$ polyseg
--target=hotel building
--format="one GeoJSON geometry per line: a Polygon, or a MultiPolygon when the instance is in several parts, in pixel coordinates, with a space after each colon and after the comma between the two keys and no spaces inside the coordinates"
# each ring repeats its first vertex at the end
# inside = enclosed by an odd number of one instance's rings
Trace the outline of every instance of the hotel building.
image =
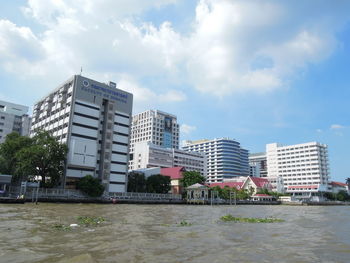
{"type": "Polygon", "coordinates": [[[35,104],[33,111],[33,119],[31,129],[31,136],[40,129],[49,131],[59,141],[68,145],[69,151],[62,186],[68,188],[74,188],[78,179],[87,175],[91,175],[100,179],[107,192],[125,192],[126,186],[127,165],[129,160],[128,147],[130,139],[130,130],[133,98],[132,94],[116,88],[116,84],[112,82],[105,84],[79,75],[75,75],[62,84],[56,89],[35,104]]]}
{"type": "Polygon", "coordinates": [[[144,112],[134,115],[132,119],[131,135],[130,146],[130,153],[132,154],[134,151],[134,147],[135,143],[142,142],[150,142],[155,145],[160,146],[164,148],[172,148],[179,149],[179,124],[177,124],[177,116],[157,110],[149,110],[144,112]]]}
{"type": "Polygon", "coordinates": [[[28,114],[29,107],[0,100],[0,144],[4,142],[6,138],[6,135],[12,132],[17,132],[24,137],[29,135],[31,119],[28,114]]]}
{"type": "Polygon", "coordinates": [[[262,153],[254,153],[249,155],[250,175],[252,177],[267,177],[267,160],[266,153],[264,152],[262,153]]]}
{"type": "Polygon", "coordinates": [[[294,196],[301,199],[319,195],[319,193],[327,191],[329,175],[328,150],[326,145],[314,142],[285,146],[276,143],[266,144],[267,166],[268,177],[275,177],[280,176],[283,178],[284,190],[286,193],[290,193],[294,196]]]}
{"type": "Polygon", "coordinates": [[[248,151],[240,147],[240,143],[234,140],[226,138],[221,138],[219,139],[209,140],[191,141],[187,141],[183,147],[183,150],[191,152],[200,152],[205,154],[207,158],[207,182],[210,183],[222,182],[224,179],[233,178],[239,176],[249,176],[249,172],[248,151]]]}
{"type": "Polygon", "coordinates": [[[165,148],[155,145],[150,142],[139,142],[135,143],[133,157],[134,159],[129,167],[129,170],[137,170],[147,168],[158,167],[162,168],[179,167],[184,167],[188,171],[195,171],[200,172],[202,176],[207,177],[206,155],[202,153],[193,152],[189,152],[182,150],[171,148],[165,148]]]}

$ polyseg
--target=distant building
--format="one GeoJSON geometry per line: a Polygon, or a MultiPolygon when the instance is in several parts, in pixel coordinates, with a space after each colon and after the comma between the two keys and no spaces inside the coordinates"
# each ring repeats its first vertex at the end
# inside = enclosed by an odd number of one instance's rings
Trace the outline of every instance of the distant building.
{"type": "Polygon", "coordinates": [[[167,113],[157,110],[149,110],[144,112],[134,115],[132,119],[131,135],[130,146],[130,153],[133,154],[134,152],[135,144],[139,142],[150,142],[158,146],[165,148],[172,148],[179,149],[179,125],[177,122],[177,118],[175,115],[167,113]]]}
{"type": "Polygon", "coordinates": [[[206,177],[206,156],[202,153],[191,152],[187,152],[182,150],[169,148],[165,148],[152,144],[154,143],[143,141],[145,142],[139,142],[134,144],[134,152],[131,156],[133,159],[130,160],[129,171],[136,170],[147,168],[156,167],[166,168],[175,167],[184,167],[188,171],[195,171],[200,172],[202,176],[206,177]]]}
{"type": "Polygon", "coordinates": [[[17,132],[24,137],[29,135],[31,119],[28,115],[29,107],[0,100],[0,143],[4,142],[6,138],[6,135],[12,132],[17,132]]]}
{"type": "Polygon", "coordinates": [[[129,156],[128,151],[132,111],[133,95],[117,88],[115,83],[105,84],[76,74],[35,104],[33,112],[33,119],[31,129],[31,136],[39,129],[50,131],[57,140],[68,145],[69,150],[65,172],[65,177],[62,186],[73,189],[79,178],[89,175],[99,178],[107,191],[112,192],[125,192],[127,171],[129,156]]]}
{"type": "Polygon", "coordinates": [[[267,157],[265,152],[261,153],[253,153],[249,155],[250,175],[250,176],[255,177],[267,177],[267,157]]]}
{"type": "Polygon", "coordinates": [[[182,194],[183,190],[183,186],[182,185],[181,180],[183,177],[183,173],[187,170],[183,167],[172,167],[170,168],[162,168],[160,173],[161,175],[170,177],[171,181],[171,193],[174,194],[182,194]]]}
{"type": "Polygon", "coordinates": [[[225,179],[232,178],[239,176],[249,176],[249,172],[248,151],[240,147],[240,143],[234,140],[226,138],[222,138],[218,139],[209,140],[191,141],[187,141],[183,147],[184,150],[190,152],[199,152],[204,153],[207,157],[207,183],[221,182],[225,179]]]}
{"type": "Polygon", "coordinates": [[[238,190],[248,190],[246,191],[253,193],[251,194],[256,194],[261,190],[267,189],[267,190],[271,191],[272,187],[270,183],[266,178],[253,177],[247,176],[249,177],[240,177],[240,180],[234,181],[228,181],[216,183],[212,183],[208,186],[213,187],[217,186],[223,189],[226,185],[227,186],[231,188],[235,188],[238,190]]]}
{"type": "Polygon", "coordinates": [[[329,184],[329,189],[332,193],[336,194],[340,192],[341,191],[343,191],[348,192],[347,185],[347,184],[339,182],[331,181],[329,184]]]}
{"type": "Polygon", "coordinates": [[[281,176],[283,179],[284,189],[286,193],[290,193],[297,198],[302,199],[319,199],[320,193],[328,191],[329,167],[327,145],[314,142],[285,146],[280,145],[276,143],[268,144],[266,146],[268,177],[274,177],[281,176]]]}

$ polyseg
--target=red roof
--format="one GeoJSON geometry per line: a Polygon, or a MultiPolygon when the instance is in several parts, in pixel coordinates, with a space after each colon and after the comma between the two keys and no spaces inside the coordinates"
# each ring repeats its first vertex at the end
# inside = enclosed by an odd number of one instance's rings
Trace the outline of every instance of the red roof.
{"type": "Polygon", "coordinates": [[[347,186],[347,184],[339,182],[333,181],[330,183],[332,186],[345,187],[347,186]]]}
{"type": "Polygon", "coordinates": [[[208,186],[211,187],[219,186],[221,188],[225,188],[223,187],[227,186],[231,188],[235,187],[235,188],[239,190],[243,186],[243,182],[223,182],[219,183],[212,183],[208,186]]]}
{"type": "Polygon", "coordinates": [[[269,181],[267,179],[258,177],[250,177],[250,178],[258,188],[262,188],[266,186],[265,185],[269,184],[269,181]]]}
{"type": "Polygon", "coordinates": [[[160,170],[161,175],[166,176],[168,176],[173,180],[181,179],[183,177],[182,174],[185,170],[185,168],[183,167],[173,167],[169,168],[161,168],[161,172],[160,170]]]}

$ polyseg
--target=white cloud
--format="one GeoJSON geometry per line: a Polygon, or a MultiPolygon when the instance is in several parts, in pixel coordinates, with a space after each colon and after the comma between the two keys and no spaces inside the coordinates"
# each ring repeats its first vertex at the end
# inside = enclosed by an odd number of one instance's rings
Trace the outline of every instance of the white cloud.
{"type": "Polygon", "coordinates": [[[338,124],[332,124],[330,128],[332,130],[339,130],[345,128],[345,126],[338,124]]]}
{"type": "Polygon", "coordinates": [[[187,135],[194,131],[195,129],[196,131],[196,127],[194,126],[189,125],[185,124],[182,124],[180,127],[180,132],[187,135]]]}
{"type": "Polygon", "coordinates": [[[317,129],[316,132],[318,133],[322,133],[323,132],[322,129],[317,129]]]}
{"type": "Polygon", "coordinates": [[[314,1],[306,1],[301,4],[285,1],[261,0],[202,0],[197,3],[194,22],[188,25],[189,31],[185,34],[176,31],[170,21],[162,21],[158,27],[148,21],[141,21],[140,16],[146,11],[173,4],[181,0],[164,0],[142,1],[134,0],[106,1],[82,0],[71,1],[65,0],[29,0],[23,11],[27,18],[42,25],[43,31],[35,34],[30,28],[18,26],[6,20],[0,20],[0,66],[9,72],[18,73],[25,77],[45,76],[52,83],[59,83],[70,75],[78,72],[81,65],[88,76],[100,76],[106,73],[113,77],[124,75],[133,76],[133,82],[127,83],[128,79],[120,79],[119,86],[134,90],[137,101],[144,101],[149,98],[176,102],[186,99],[186,93],[170,87],[163,89],[148,86],[142,82],[146,78],[161,77],[164,84],[180,81],[194,87],[198,91],[222,97],[237,92],[268,92],[285,86],[310,64],[318,62],[329,57],[337,46],[336,33],[349,18],[350,2],[339,2],[335,4],[325,1],[318,1],[316,10],[314,1]]]}

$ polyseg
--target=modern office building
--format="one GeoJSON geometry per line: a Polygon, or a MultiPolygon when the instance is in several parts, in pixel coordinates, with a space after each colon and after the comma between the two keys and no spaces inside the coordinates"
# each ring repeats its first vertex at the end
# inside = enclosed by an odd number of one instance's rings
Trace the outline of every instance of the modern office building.
{"type": "Polygon", "coordinates": [[[124,192],[126,187],[126,179],[129,156],[128,148],[130,139],[130,129],[132,114],[133,95],[117,88],[115,83],[104,84],[79,75],[75,75],[62,84],[56,89],[35,104],[33,111],[33,119],[31,129],[31,136],[39,129],[50,131],[61,143],[66,143],[69,148],[65,173],[62,185],[68,188],[74,188],[78,179],[87,175],[91,175],[100,179],[107,192],[124,192]]]}
{"type": "Polygon", "coordinates": [[[154,145],[153,143],[144,141],[135,143],[134,147],[133,160],[130,160],[129,170],[137,170],[146,168],[157,167],[163,168],[178,167],[184,167],[188,171],[196,171],[200,172],[202,176],[206,177],[207,173],[206,172],[206,158],[205,154],[201,153],[193,152],[189,152],[177,149],[171,148],[164,148],[160,146],[154,145]]]}
{"type": "Polygon", "coordinates": [[[253,153],[249,155],[250,175],[252,177],[267,177],[267,160],[266,153],[264,152],[262,153],[253,153]]]}
{"type": "Polygon", "coordinates": [[[327,145],[314,142],[285,146],[276,143],[266,144],[267,164],[268,177],[274,177],[281,176],[283,179],[284,189],[286,193],[290,193],[297,198],[304,199],[319,196],[321,192],[327,191],[329,175],[328,150],[327,145]]]}
{"type": "Polygon", "coordinates": [[[149,110],[144,112],[134,115],[132,119],[130,151],[131,155],[134,151],[134,147],[135,143],[142,142],[150,142],[156,145],[160,146],[164,148],[172,148],[179,149],[179,124],[177,124],[177,116],[157,110],[149,110]]]}
{"type": "Polygon", "coordinates": [[[240,147],[240,143],[234,140],[226,138],[222,138],[218,139],[210,140],[190,141],[186,141],[185,146],[183,146],[183,150],[190,152],[198,152],[205,153],[207,160],[207,182],[210,183],[222,182],[224,178],[225,179],[232,178],[239,176],[249,176],[249,172],[248,151],[240,147]]]}
{"type": "Polygon", "coordinates": [[[29,135],[31,119],[28,114],[29,107],[0,100],[0,143],[4,142],[6,138],[6,135],[12,132],[17,132],[24,137],[29,135]]]}

